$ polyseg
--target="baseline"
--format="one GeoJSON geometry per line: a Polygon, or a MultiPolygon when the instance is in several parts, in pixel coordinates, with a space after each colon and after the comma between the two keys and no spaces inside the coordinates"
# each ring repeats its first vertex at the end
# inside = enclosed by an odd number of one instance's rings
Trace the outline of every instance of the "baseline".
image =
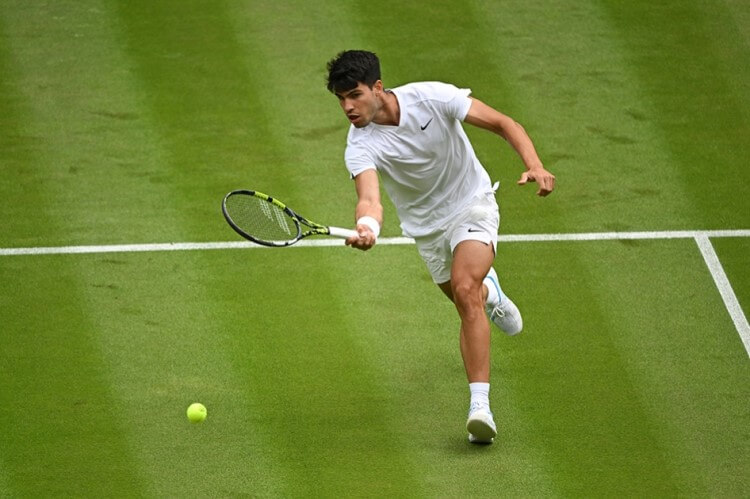
{"type": "MultiPolygon", "coordinates": [[[[244,241],[234,242],[174,243],[159,243],[108,245],[62,246],[54,247],[0,248],[0,256],[13,256],[67,254],[118,253],[161,251],[217,250],[230,249],[268,249],[267,247],[244,241]]],[[[579,233],[498,235],[498,243],[521,242],[631,240],[680,239],[739,237],[750,237],[750,230],[712,230],[708,231],[675,231],[579,233]]],[[[342,246],[344,243],[339,239],[319,238],[302,240],[289,248],[342,246]]],[[[414,240],[407,237],[379,238],[377,245],[399,245],[414,244],[414,240]]]]}

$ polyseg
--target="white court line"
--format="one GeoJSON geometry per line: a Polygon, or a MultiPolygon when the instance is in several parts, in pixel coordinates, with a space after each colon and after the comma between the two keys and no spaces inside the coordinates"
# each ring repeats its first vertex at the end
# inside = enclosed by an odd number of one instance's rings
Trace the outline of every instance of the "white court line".
{"type": "Polygon", "coordinates": [[[497,238],[499,242],[529,242],[552,241],[590,241],[613,240],[643,240],[666,239],[682,239],[693,238],[702,236],[709,237],[750,237],[750,230],[713,230],[709,231],[667,231],[635,232],[609,232],[587,233],[549,234],[505,235],[501,235],[497,238]]]}
{"type": "MultiPolygon", "coordinates": [[[[0,248],[0,256],[48,255],[57,254],[125,253],[136,252],[173,251],[227,249],[267,249],[267,247],[244,241],[228,242],[182,243],[160,243],[113,245],[66,246],[52,247],[0,248]]],[[[576,241],[630,240],[680,239],[734,237],[750,237],[750,230],[714,230],[712,231],[666,231],[644,232],[617,232],[549,234],[501,235],[497,237],[499,243],[518,242],[576,241]]],[[[290,248],[341,246],[345,243],[339,239],[320,238],[316,239],[310,238],[295,244],[290,248]]],[[[378,245],[398,245],[413,244],[415,240],[405,237],[395,237],[391,238],[379,238],[378,245]]]]}
{"type": "Polygon", "coordinates": [[[740,305],[718,257],[708,237],[701,235],[694,238],[709,269],[726,307],[732,319],[744,345],[746,351],[750,357],[750,326],[746,317],[740,305]]]}

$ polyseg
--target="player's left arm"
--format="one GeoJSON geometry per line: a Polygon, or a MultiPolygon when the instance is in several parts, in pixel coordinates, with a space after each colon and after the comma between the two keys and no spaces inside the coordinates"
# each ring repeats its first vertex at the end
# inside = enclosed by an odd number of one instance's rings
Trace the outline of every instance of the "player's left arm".
{"type": "Polygon", "coordinates": [[[518,184],[523,185],[529,182],[537,182],[539,186],[538,195],[545,196],[552,192],[555,186],[555,176],[545,169],[536,151],[533,143],[523,127],[510,117],[498,111],[477,99],[471,98],[472,103],[464,121],[470,124],[493,132],[505,139],[518,154],[526,167],[526,171],[522,174],[518,184]]]}

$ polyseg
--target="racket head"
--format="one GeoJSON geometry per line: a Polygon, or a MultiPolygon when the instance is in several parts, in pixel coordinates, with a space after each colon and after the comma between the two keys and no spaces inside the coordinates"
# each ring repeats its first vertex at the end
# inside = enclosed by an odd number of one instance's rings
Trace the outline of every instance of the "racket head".
{"type": "Polygon", "coordinates": [[[282,247],[294,244],[303,236],[300,224],[300,217],[283,203],[272,197],[260,192],[252,190],[235,190],[228,193],[222,201],[222,212],[229,225],[241,236],[251,241],[261,245],[273,247],[282,247]]]}

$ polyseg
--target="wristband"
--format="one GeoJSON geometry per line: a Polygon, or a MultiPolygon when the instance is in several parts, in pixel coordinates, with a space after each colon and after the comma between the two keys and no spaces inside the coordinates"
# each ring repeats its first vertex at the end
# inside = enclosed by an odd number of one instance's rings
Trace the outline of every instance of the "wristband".
{"type": "Polygon", "coordinates": [[[372,217],[368,216],[363,216],[358,219],[356,223],[358,225],[362,224],[370,228],[377,238],[380,232],[380,225],[376,219],[372,217]]]}

